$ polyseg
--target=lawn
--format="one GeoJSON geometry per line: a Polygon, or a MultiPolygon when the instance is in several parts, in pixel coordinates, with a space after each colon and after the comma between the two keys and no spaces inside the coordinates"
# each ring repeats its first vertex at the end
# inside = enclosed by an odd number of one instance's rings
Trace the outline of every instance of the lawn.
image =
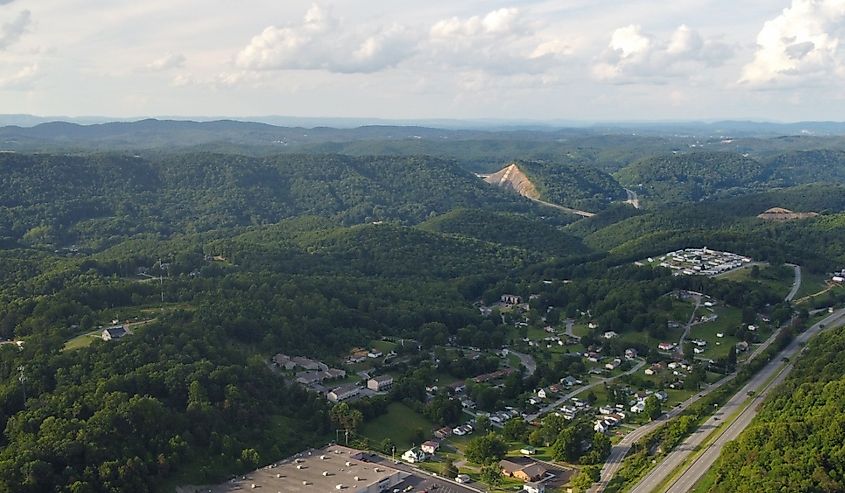
{"type": "Polygon", "coordinates": [[[742,314],[739,309],[732,307],[718,307],[715,312],[720,316],[716,321],[706,323],[693,326],[689,335],[689,339],[701,339],[707,341],[706,351],[696,356],[715,360],[726,356],[730,348],[738,342],[736,337],[727,335],[727,333],[735,331],[741,324],[742,314]],[[723,333],[724,337],[719,339],[716,335],[718,333],[723,333]]]}
{"type": "Polygon", "coordinates": [[[407,406],[401,403],[390,403],[387,413],[365,424],[361,431],[362,435],[370,439],[374,445],[378,445],[386,438],[390,438],[396,445],[398,450],[405,450],[417,444],[412,443],[416,430],[422,429],[427,439],[434,428],[434,424],[407,406]]]}
{"type": "Polygon", "coordinates": [[[397,344],[393,342],[381,340],[375,340],[370,342],[371,347],[376,349],[380,351],[385,354],[387,354],[392,351],[393,351],[397,344]]]}
{"type": "Polygon", "coordinates": [[[808,272],[805,268],[802,271],[802,284],[795,298],[797,300],[817,293],[827,288],[826,282],[828,279],[828,275],[808,272]]]}
{"type": "Polygon", "coordinates": [[[75,337],[66,342],[62,350],[64,351],[69,350],[75,350],[90,346],[95,340],[102,340],[101,337],[102,329],[98,329],[75,337]]]}
{"type": "Polygon", "coordinates": [[[794,278],[794,272],[792,267],[786,266],[774,268],[758,263],[761,274],[758,278],[751,278],[751,268],[753,264],[749,264],[737,270],[732,271],[719,278],[740,282],[756,282],[769,287],[776,292],[785,296],[791,288],[794,278]]]}

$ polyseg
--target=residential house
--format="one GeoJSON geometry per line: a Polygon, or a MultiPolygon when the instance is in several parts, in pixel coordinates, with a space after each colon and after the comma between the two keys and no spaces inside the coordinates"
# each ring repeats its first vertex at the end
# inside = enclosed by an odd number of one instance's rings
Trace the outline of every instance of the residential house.
{"type": "Polygon", "coordinates": [[[618,337],[618,334],[614,331],[606,331],[605,333],[604,331],[603,337],[606,339],[612,339],[618,337]]]}
{"type": "Polygon", "coordinates": [[[519,450],[524,455],[535,455],[537,452],[536,448],[535,448],[531,446],[526,446],[519,450]]]}
{"type": "Polygon", "coordinates": [[[124,326],[114,326],[112,327],[108,327],[103,330],[101,336],[104,341],[108,341],[117,340],[122,338],[128,334],[128,333],[124,326]]]}
{"type": "Polygon", "coordinates": [[[434,455],[440,446],[439,442],[430,440],[423,443],[420,448],[425,453],[429,455],[434,455]]]}
{"type": "Polygon", "coordinates": [[[747,351],[749,346],[747,342],[743,341],[741,341],[736,344],[736,349],[741,352],[747,351]]]}
{"type": "Polygon", "coordinates": [[[655,374],[655,371],[651,368],[646,368],[644,371],[645,375],[651,376],[655,374]]]}
{"type": "Polygon", "coordinates": [[[360,387],[356,384],[348,384],[336,388],[327,393],[327,399],[330,401],[335,403],[347,400],[360,394],[360,387]]]}
{"type": "Polygon", "coordinates": [[[658,349],[662,351],[670,351],[674,349],[676,345],[674,343],[666,342],[662,342],[658,344],[658,349]]]}
{"type": "Polygon", "coordinates": [[[283,368],[286,370],[291,370],[295,368],[295,364],[292,361],[291,357],[287,355],[282,353],[277,353],[273,358],[273,362],[276,367],[283,368]]]}
{"type": "Polygon", "coordinates": [[[509,305],[516,305],[522,303],[522,299],[520,296],[511,294],[503,294],[500,299],[502,303],[509,305]]]}
{"type": "Polygon", "coordinates": [[[637,401],[637,403],[630,407],[630,411],[634,413],[640,413],[644,411],[645,409],[645,401],[643,400],[639,400],[641,401],[637,401]]]}
{"type": "Polygon", "coordinates": [[[409,463],[415,463],[422,462],[426,460],[426,454],[419,448],[414,447],[408,450],[403,454],[401,458],[405,461],[409,463]]]}
{"type": "Polygon", "coordinates": [[[465,474],[460,474],[455,478],[455,482],[459,484],[465,484],[471,482],[471,477],[465,474]]]}
{"type": "Polygon", "coordinates": [[[548,398],[548,394],[545,388],[541,388],[536,392],[537,396],[541,398],[542,399],[546,399],[548,398]]]}
{"type": "Polygon", "coordinates": [[[389,375],[380,375],[367,380],[367,388],[374,391],[379,392],[387,390],[393,385],[394,381],[393,377],[389,375]]]}
{"type": "Polygon", "coordinates": [[[535,482],[544,478],[547,473],[547,469],[542,465],[532,460],[518,462],[514,460],[505,459],[499,462],[499,466],[504,476],[517,478],[525,482],[535,482]]]}
{"type": "Polygon", "coordinates": [[[447,438],[452,435],[452,429],[448,427],[444,427],[435,431],[434,434],[435,437],[442,440],[443,439],[447,438]]]}
{"type": "Polygon", "coordinates": [[[625,350],[625,358],[630,360],[633,359],[637,358],[638,354],[637,350],[633,348],[630,348],[625,350]]]}
{"type": "Polygon", "coordinates": [[[367,356],[369,358],[374,359],[379,358],[383,356],[382,352],[376,349],[371,349],[373,350],[368,351],[367,356]]]}

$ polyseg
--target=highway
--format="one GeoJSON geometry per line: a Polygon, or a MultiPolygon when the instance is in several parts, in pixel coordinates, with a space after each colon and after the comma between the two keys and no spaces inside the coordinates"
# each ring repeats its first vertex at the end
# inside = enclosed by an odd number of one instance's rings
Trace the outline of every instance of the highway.
{"type": "MultiPolygon", "coordinates": [[[[793,359],[810,338],[827,329],[845,324],[845,309],[840,309],[813,326],[797,337],[775,358],[733,397],[723,409],[723,418],[731,416],[748,397],[747,392],[752,391],[756,392],[752,402],[692,464],[665,491],[669,493],[682,493],[690,490],[701,477],[710,469],[717,459],[724,445],[733,440],[750,424],[759,411],[759,403],[765,399],[766,395],[785,379],[792,369],[792,363],[784,363],[784,358],[793,359]],[[766,381],[774,375],[778,376],[763,388],[766,381]]],[[[631,491],[650,492],[681,463],[667,470],[668,466],[664,467],[674,452],[648,477],[660,470],[664,470],[660,482],[645,484],[645,489],[636,488],[631,491]]],[[[687,451],[684,457],[695,447],[690,440],[692,436],[678,448],[678,452],[687,451]]]]}

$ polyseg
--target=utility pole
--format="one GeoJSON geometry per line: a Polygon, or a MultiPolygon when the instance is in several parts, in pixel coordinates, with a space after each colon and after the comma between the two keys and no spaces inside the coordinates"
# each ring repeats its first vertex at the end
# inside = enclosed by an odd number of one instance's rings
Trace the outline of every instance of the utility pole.
{"type": "Polygon", "coordinates": [[[345,431],[345,445],[348,446],[349,444],[349,431],[347,428],[345,431]]]}
{"type": "Polygon", "coordinates": [[[26,367],[22,365],[17,368],[18,369],[20,373],[19,378],[19,382],[20,382],[22,386],[24,406],[26,405],[26,399],[27,401],[25,383],[27,379],[27,378],[24,373],[26,367]]]}

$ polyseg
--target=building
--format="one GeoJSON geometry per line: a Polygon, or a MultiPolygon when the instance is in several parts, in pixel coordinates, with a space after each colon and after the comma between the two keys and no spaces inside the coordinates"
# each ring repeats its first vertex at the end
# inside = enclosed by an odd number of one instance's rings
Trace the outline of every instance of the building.
{"type": "Polygon", "coordinates": [[[501,302],[510,305],[516,305],[522,303],[522,299],[520,296],[511,294],[503,294],[501,297],[501,302]]]}
{"type": "Polygon", "coordinates": [[[253,489],[260,491],[309,492],[320,493],[332,491],[342,491],[346,493],[378,493],[391,490],[412,475],[385,465],[366,462],[367,453],[337,445],[332,445],[322,449],[310,450],[287,459],[258,469],[242,477],[237,477],[212,489],[216,492],[232,492],[253,489]]]}
{"type": "Polygon", "coordinates": [[[630,348],[625,350],[625,358],[631,360],[629,359],[634,359],[638,357],[638,352],[635,348],[630,348]]]}
{"type": "Polygon", "coordinates": [[[676,344],[672,343],[666,342],[662,342],[658,344],[658,349],[662,351],[670,351],[674,349],[676,344]]]}
{"type": "Polygon", "coordinates": [[[128,334],[128,333],[124,326],[114,326],[112,327],[105,328],[102,332],[101,336],[104,341],[109,341],[116,340],[120,339],[128,334]]]}
{"type": "Polygon", "coordinates": [[[387,390],[393,385],[394,381],[393,377],[389,375],[382,375],[371,378],[367,382],[367,388],[374,391],[378,392],[387,390]]]}
{"type": "Polygon", "coordinates": [[[430,440],[423,443],[420,448],[423,452],[429,455],[434,455],[439,448],[439,443],[435,441],[430,440]]]}
{"type": "Polygon", "coordinates": [[[605,333],[604,331],[603,337],[606,339],[612,339],[618,337],[618,334],[614,331],[606,331],[605,333]]]}
{"type": "Polygon", "coordinates": [[[327,393],[327,399],[330,401],[335,403],[344,401],[356,396],[359,395],[361,388],[356,384],[348,384],[336,388],[327,393]]]}
{"type": "Polygon", "coordinates": [[[532,446],[524,446],[520,451],[521,454],[526,455],[535,455],[537,452],[536,448],[532,446]]]}
{"type": "Polygon", "coordinates": [[[641,400],[637,402],[637,403],[630,407],[630,411],[634,413],[640,413],[644,411],[645,409],[645,400],[641,400]]]}
{"type": "Polygon", "coordinates": [[[434,436],[439,439],[443,439],[447,438],[452,435],[452,429],[449,427],[446,427],[439,429],[434,432],[434,436]]]}
{"type": "Polygon", "coordinates": [[[402,456],[402,460],[403,460],[409,463],[415,463],[422,462],[426,460],[426,454],[419,448],[414,447],[406,451],[402,456]]]}
{"type": "Polygon", "coordinates": [[[545,483],[532,482],[530,483],[525,483],[523,491],[527,493],[545,493],[545,483]]]}
{"type": "Polygon", "coordinates": [[[499,466],[504,476],[517,478],[525,482],[535,482],[544,478],[547,473],[547,469],[540,464],[532,460],[522,460],[518,461],[515,457],[510,459],[505,459],[499,462],[499,466]]]}
{"type": "Polygon", "coordinates": [[[465,474],[460,474],[455,478],[455,482],[461,484],[465,484],[471,482],[471,477],[465,474]]]}

